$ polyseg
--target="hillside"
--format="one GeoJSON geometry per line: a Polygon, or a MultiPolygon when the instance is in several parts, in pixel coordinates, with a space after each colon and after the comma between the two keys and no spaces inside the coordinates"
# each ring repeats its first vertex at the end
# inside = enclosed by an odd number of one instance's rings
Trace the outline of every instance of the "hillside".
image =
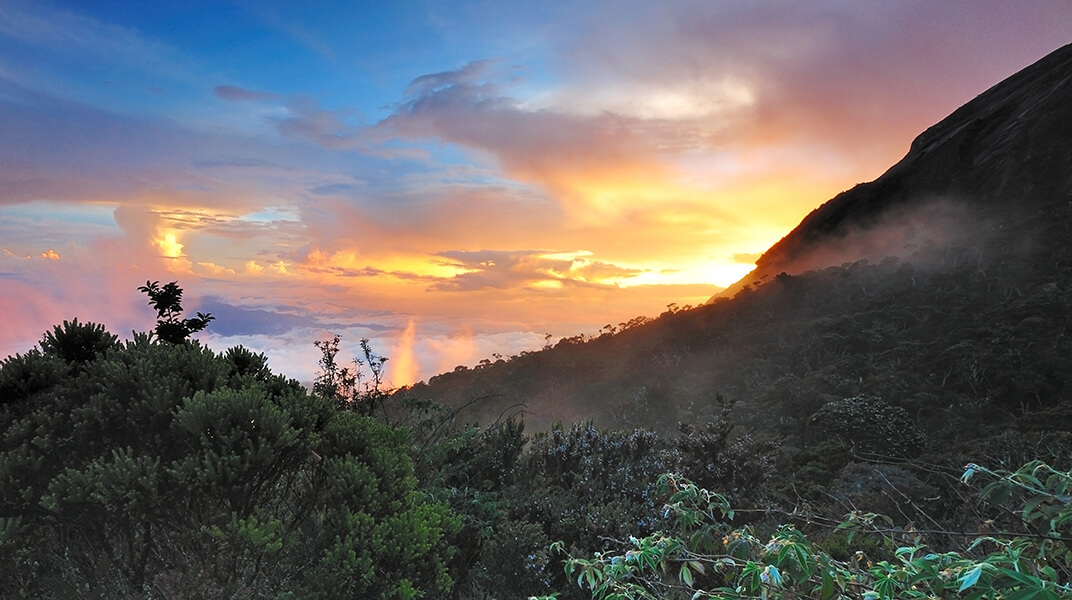
{"type": "Polygon", "coordinates": [[[975,235],[980,228],[1027,226],[1054,202],[1061,202],[1072,196],[1072,174],[1069,148],[1072,129],[1072,44],[1056,51],[991,88],[918,136],[905,157],[875,181],[861,184],[820,206],[758,260],[755,272],[719,295],[732,296],[746,283],[785,271],[791,274],[865,258],[873,260],[905,253],[904,244],[927,239],[938,240],[975,235]]]}
{"type": "Polygon", "coordinates": [[[718,412],[718,395],[737,401],[736,417],[755,429],[783,434],[807,444],[811,415],[831,400],[865,395],[905,408],[918,426],[944,445],[1005,431],[1069,430],[1072,426],[1067,380],[1072,364],[1068,319],[1072,286],[1072,46],[1065,46],[987,91],[917,137],[907,156],[878,179],[843,193],[816,210],[758,261],[758,270],[734,287],[734,294],[695,309],[668,312],[647,323],[633,322],[614,334],[562,339],[552,348],[437,376],[405,393],[458,405],[483,397],[463,414],[486,423],[523,409],[530,427],[543,428],[557,421],[591,420],[602,425],[671,428],[679,421],[703,420],[718,412]]]}

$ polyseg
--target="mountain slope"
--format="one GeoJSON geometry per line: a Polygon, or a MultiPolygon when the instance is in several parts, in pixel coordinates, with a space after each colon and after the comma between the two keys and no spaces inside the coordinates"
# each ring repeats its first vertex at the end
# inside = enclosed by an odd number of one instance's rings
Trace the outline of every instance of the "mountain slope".
{"type": "Polygon", "coordinates": [[[906,156],[875,181],[858,185],[816,208],[791,232],[761,256],[754,272],[719,295],[731,296],[747,283],[785,271],[792,274],[837,263],[837,259],[879,258],[902,251],[895,242],[921,234],[932,236],[948,233],[937,229],[931,219],[964,218],[963,214],[948,214],[932,205],[939,201],[953,201],[975,216],[999,214],[1002,218],[1015,220],[1046,204],[1072,195],[1072,153],[1068,144],[1072,137],[1072,44],[1061,48],[986,91],[916,138],[906,156]],[[870,246],[862,244],[861,231],[888,226],[893,220],[902,233],[899,240],[869,239],[870,246]]]}
{"type": "Polygon", "coordinates": [[[842,194],[820,207],[760,259],[757,271],[735,293],[695,309],[667,313],[612,335],[563,339],[553,348],[437,376],[405,393],[458,406],[483,397],[461,416],[486,422],[523,410],[531,428],[544,428],[556,421],[590,420],[602,425],[672,428],[677,421],[703,421],[719,413],[719,395],[737,401],[737,418],[750,427],[784,435],[804,445],[814,434],[813,418],[827,402],[866,395],[905,409],[935,446],[1048,431],[1072,432],[1072,334],[1072,67],[1072,47],[1068,45],[991,89],[918,137],[908,155],[879,179],[842,194]]]}

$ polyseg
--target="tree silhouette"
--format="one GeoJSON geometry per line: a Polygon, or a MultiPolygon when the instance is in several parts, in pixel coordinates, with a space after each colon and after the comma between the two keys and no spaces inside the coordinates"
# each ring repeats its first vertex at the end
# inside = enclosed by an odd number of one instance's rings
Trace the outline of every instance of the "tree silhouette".
{"type": "Polygon", "coordinates": [[[183,291],[175,281],[160,286],[159,281],[148,282],[137,289],[149,296],[149,305],[157,311],[158,317],[155,333],[159,339],[174,344],[180,344],[186,342],[190,335],[206,328],[209,322],[215,319],[211,314],[198,312],[196,318],[181,319],[182,309],[181,302],[183,291]]]}

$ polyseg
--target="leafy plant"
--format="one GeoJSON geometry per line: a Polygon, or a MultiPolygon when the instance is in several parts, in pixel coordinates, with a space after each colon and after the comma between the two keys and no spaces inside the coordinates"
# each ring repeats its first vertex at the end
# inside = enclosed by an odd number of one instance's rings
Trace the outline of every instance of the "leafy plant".
{"type": "Polygon", "coordinates": [[[161,286],[158,281],[147,281],[145,286],[141,286],[137,289],[149,296],[149,305],[157,311],[158,317],[155,333],[160,340],[174,344],[180,344],[186,342],[189,336],[204,329],[214,318],[211,314],[198,312],[196,317],[184,319],[180,318],[183,311],[181,303],[183,292],[182,288],[174,281],[161,286]]]}
{"type": "MultiPolygon", "coordinates": [[[[197,343],[154,343],[147,334],[136,334],[133,340],[118,345],[73,370],[61,358],[35,350],[0,361],[0,598],[83,598],[388,598],[443,597],[454,585],[448,569],[455,551],[447,542],[461,526],[448,507],[417,491],[408,432],[338,408],[267,369],[263,356],[238,347],[220,355],[197,343]]],[[[93,339],[109,340],[114,337],[93,327],[93,339]]],[[[177,296],[159,299],[175,310],[177,296]]]]}
{"type": "Polygon", "coordinates": [[[595,554],[592,558],[568,557],[564,571],[594,598],[606,600],[683,598],[704,599],[861,599],[866,600],[951,598],[1005,600],[1054,600],[1072,598],[1072,551],[1069,547],[1072,518],[1072,472],[1059,471],[1040,462],[1032,462],[1013,472],[992,471],[970,463],[961,479],[966,483],[978,473],[993,479],[979,494],[983,502],[999,505],[1019,494],[1019,515],[1029,531],[959,535],[976,537],[965,551],[933,549],[922,532],[894,527],[890,518],[872,513],[850,513],[838,527],[850,545],[857,536],[877,537],[881,546],[869,544],[838,560],[792,525],[779,526],[769,538],[760,537],[751,527],[732,527],[734,512],[726,498],[675,475],[663,475],[658,484],[670,496],[663,510],[675,528],[642,538],[630,537],[623,550],[595,554]]]}
{"type": "Polygon", "coordinates": [[[868,396],[857,396],[828,402],[811,418],[811,422],[819,426],[825,434],[834,436],[860,454],[900,458],[918,456],[927,440],[926,435],[915,427],[904,408],[893,406],[879,398],[868,396]]]}
{"type": "Polygon", "coordinates": [[[341,338],[335,334],[331,340],[315,341],[314,344],[322,353],[319,363],[320,369],[313,384],[313,393],[334,402],[338,407],[370,416],[382,409],[394,390],[386,387],[383,379],[388,358],[375,354],[368,339],[364,338],[359,341],[364,359],[356,358],[352,360],[353,367],[340,366],[337,360],[341,338]],[[366,367],[370,370],[367,376],[364,371],[366,367]]]}
{"type": "Polygon", "coordinates": [[[91,323],[80,323],[77,318],[69,322],[65,320],[61,326],[54,326],[52,331],[47,332],[39,344],[44,354],[58,357],[71,364],[83,364],[110,350],[117,348],[117,336],[106,331],[103,325],[91,323]]]}

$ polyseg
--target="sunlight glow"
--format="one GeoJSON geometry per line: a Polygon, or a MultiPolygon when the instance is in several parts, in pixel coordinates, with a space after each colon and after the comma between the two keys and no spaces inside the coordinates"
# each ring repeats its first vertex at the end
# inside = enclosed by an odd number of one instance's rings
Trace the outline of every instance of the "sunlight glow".
{"type": "Polygon", "coordinates": [[[727,287],[739,280],[754,269],[756,265],[737,263],[727,260],[720,261],[696,261],[691,264],[679,265],[673,268],[652,268],[634,277],[621,280],[619,284],[625,287],[630,287],[642,285],[665,285],[707,283],[727,287]]]}
{"type": "Polygon", "coordinates": [[[416,336],[416,325],[414,320],[410,319],[405,330],[400,337],[397,344],[391,354],[391,361],[389,361],[391,386],[398,387],[410,385],[416,382],[419,374],[419,368],[414,357],[414,344],[416,336]]]}
{"type": "Polygon", "coordinates": [[[183,257],[183,251],[184,245],[178,242],[176,233],[169,231],[162,236],[153,241],[157,247],[161,250],[163,256],[169,258],[179,258],[183,257]]]}

